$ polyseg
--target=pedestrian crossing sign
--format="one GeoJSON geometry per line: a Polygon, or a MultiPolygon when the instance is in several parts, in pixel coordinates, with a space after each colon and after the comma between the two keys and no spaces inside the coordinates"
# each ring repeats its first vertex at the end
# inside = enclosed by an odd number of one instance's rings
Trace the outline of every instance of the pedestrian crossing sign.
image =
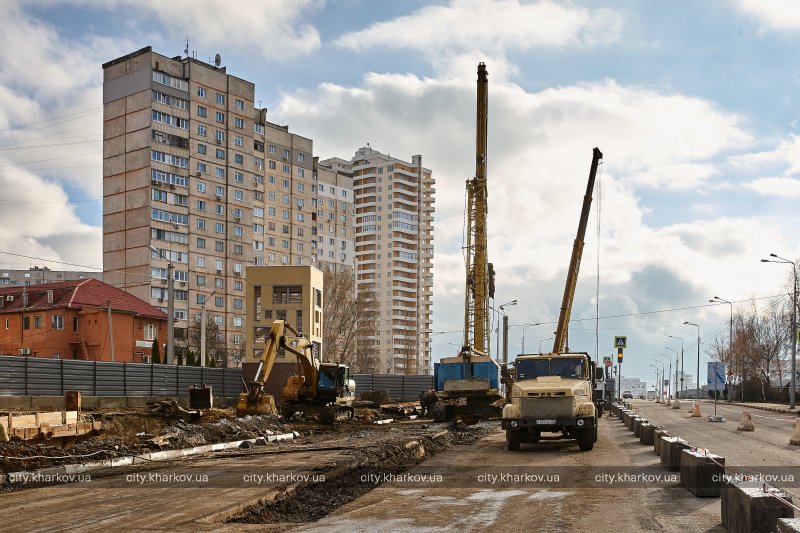
{"type": "Polygon", "coordinates": [[[615,337],[614,346],[616,348],[626,348],[626,341],[627,337],[623,336],[617,336],[615,337]]]}

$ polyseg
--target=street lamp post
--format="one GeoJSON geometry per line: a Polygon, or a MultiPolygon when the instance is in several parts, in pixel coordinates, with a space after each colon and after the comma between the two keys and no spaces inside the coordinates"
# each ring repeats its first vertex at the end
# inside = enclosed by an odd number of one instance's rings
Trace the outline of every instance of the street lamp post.
{"type": "MultiPolygon", "coordinates": [[[[510,306],[517,305],[518,301],[516,299],[501,305],[498,308],[498,321],[496,329],[497,337],[497,346],[498,350],[497,355],[497,359],[499,360],[501,352],[500,351],[500,325],[499,314],[501,314],[505,317],[506,315],[503,308],[510,306]]],[[[503,363],[507,363],[507,344],[503,350],[503,363]]],[[[504,324],[504,335],[507,341],[507,321],[504,324]]]]}
{"type": "Polygon", "coordinates": [[[663,396],[663,383],[666,370],[666,368],[663,362],[664,361],[656,360],[660,365],[661,363],[661,370],[660,377],[661,381],[659,383],[659,393],[660,391],[662,398],[663,396]]]}
{"type": "MultiPolygon", "coordinates": [[[[667,358],[669,362],[669,374],[664,374],[666,375],[670,375],[670,377],[672,373],[671,360],[670,356],[663,354],[656,354],[659,356],[667,358]]],[[[671,394],[671,385],[668,381],[667,394],[668,399],[670,398],[671,394]]]]}
{"type": "Polygon", "coordinates": [[[552,338],[541,339],[539,342],[539,351],[540,355],[542,353],[542,349],[541,346],[542,342],[550,340],[554,340],[554,337],[550,337],[552,338]]]}
{"type": "Polygon", "coordinates": [[[696,398],[700,399],[700,383],[699,379],[700,357],[700,326],[694,323],[685,320],[684,325],[691,325],[697,327],[697,365],[696,388],[696,398]]]}
{"type": "Polygon", "coordinates": [[[168,262],[168,285],[167,330],[167,364],[174,364],[174,277],[174,266],[171,260],[167,259],[160,251],[151,245],[148,245],[148,248],[160,256],[160,257],[168,262]]]}
{"type": "Polygon", "coordinates": [[[659,379],[659,368],[652,364],[650,366],[656,370],[656,383],[654,388],[655,396],[656,403],[660,403],[661,393],[661,382],[659,379]]]}
{"type": "Polygon", "coordinates": [[[797,274],[796,265],[794,262],[779,256],[771,252],[769,256],[781,260],[779,261],[761,259],[761,262],[767,262],[788,264],[792,265],[793,277],[792,320],[791,333],[791,374],[790,397],[790,409],[795,409],[796,368],[797,306],[798,291],[797,284],[797,274]]]}
{"type": "Polygon", "coordinates": [[[205,365],[206,357],[206,314],[205,316],[206,309],[205,307],[208,300],[214,295],[215,295],[216,291],[212,291],[204,300],[201,305],[201,315],[200,338],[200,366],[203,367],[207,365],[205,365]]]}
{"type": "MultiPolygon", "coordinates": [[[[682,397],[684,388],[684,368],[683,364],[684,360],[684,341],[682,337],[680,337],[669,335],[670,338],[678,339],[681,341],[680,370],[681,375],[680,382],[680,387],[678,397],[682,397]]],[[[676,387],[678,384],[677,378],[678,372],[678,362],[676,357],[676,387]]]]}
{"type": "MultiPolygon", "coordinates": [[[[676,367],[674,377],[675,379],[673,389],[674,393],[673,396],[677,398],[677,376],[678,368],[677,370],[678,362],[678,353],[677,349],[674,349],[669,347],[665,347],[666,349],[671,350],[676,352],[675,360],[676,362],[676,367]]],[[[671,380],[673,376],[671,368],[671,359],[670,362],[670,374],[671,380]]]]}
{"type": "Polygon", "coordinates": [[[532,324],[526,324],[522,326],[522,337],[521,350],[521,354],[525,354],[525,348],[524,350],[525,340],[525,330],[526,328],[540,325],[540,323],[536,323],[532,324]]]}
{"type": "MultiPolygon", "coordinates": [[[[728,301],[717,296],[715,296],[708,302],[715,303],[725,303],[729,304],[730,308],[729,335],[729,363],[732,368],[734,359],[733,358],[732,330],[732,317],[733,313],[732,306],[732,302],[728,301]]],[[[728,396],[728,400],[733,400],[733,384],[731,384],[728,396]]],[[[744,401],[743,398],[743,382],[742,385],[742,401],[744,401]]]]}

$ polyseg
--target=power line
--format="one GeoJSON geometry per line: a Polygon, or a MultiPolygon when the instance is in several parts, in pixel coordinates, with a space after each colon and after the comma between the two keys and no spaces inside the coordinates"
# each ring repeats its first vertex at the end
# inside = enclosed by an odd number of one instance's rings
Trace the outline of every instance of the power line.
{"type": "Polygon", "coordinates": [[[13,163],[4,165],[0,165],[0,168],[14,167],[19,166],[24,166],[26,165],[52,161],[77,157],[96,155],[99,153],[95,152],[90,152],[92,153],[74,154],[67,156],[58,157],[40,160],[18,163],[13,163]]]}
{"type": "Polygon", "coordinates": [[[43,120],[19,125],[4,129],[0,129],[0,133],[28,127],[29,126],[46,123],[63,118],[84,114],[87,114],[94,111],[99,111],[99,108],[91,108],[88,109],[72,113],[58,116],[43,120]]]}

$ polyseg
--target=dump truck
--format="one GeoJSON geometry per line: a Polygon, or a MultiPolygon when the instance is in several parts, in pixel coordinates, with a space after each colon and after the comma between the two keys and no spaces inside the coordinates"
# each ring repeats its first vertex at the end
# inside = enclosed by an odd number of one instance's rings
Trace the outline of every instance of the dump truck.
{"type": "Polygon", "coordinates": [[[567,344],[569,322],[575,291],[596,174],[602,155],[598,148],[594,148],[591,168],[576,238],[574,243],[552,352],[544,354],[521,354],[515,358],[508,404],[504,406],[501,421],[502,428],[506,431],[507,449],[518,451],[522,442],[539,442],[543,432],[561,433],[554,438],[576,439],[581,450],[587,451],[592,449],[597,439],[597,423],[600,411],[595,403],[594,392],[597,379],[603,379],[603,369],[598,369],[587,352],[570,352],[567,344]]]}

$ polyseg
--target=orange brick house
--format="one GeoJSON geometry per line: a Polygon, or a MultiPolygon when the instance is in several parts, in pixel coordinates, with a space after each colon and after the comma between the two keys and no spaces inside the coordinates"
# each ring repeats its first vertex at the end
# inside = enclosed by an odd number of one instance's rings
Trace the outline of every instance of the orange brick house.
{"type": "Polygon", "coordinates": [[[114,362],[149,362],[153,338],[158,338],[163,359],[167,327],[167,315],[157,308],[119,289],[95,279],[77,280],[34,285],[0,288],[0,354],[55,358],[112,361],[111,333],[113,330],[114,362]],[[109,324],[109,307],[111,320],[109,324]]]}

